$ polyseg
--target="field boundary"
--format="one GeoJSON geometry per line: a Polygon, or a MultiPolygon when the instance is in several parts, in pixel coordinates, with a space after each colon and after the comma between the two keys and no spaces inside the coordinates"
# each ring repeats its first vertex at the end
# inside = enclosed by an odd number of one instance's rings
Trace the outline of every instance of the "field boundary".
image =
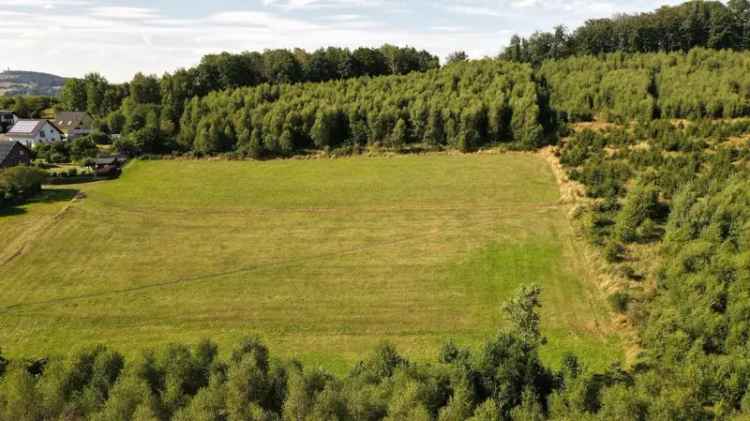
{"type": "MultiPolygon", "coordinates": [[[[604,260],[599,251],[586,241],[581,232],[580,222],[576,218],[584,208],[590,204],[590,200],[586,198],[584,186],[570,179],[563,168],[555,152],[555,147],[549,146],[536,153],[550,166],[560,190],[560,204],[565,212],[568,223],[574,234],[570,241],[571,248],[574,253],[573,259],[590,281],[606,302],[607,295],[621,290],[620,282],[607,271],[608,265],[604,260]]],[[[597,326],[601,327],[607,332],[619,335],[623,340],[623,348],[626,364],[633,364],[641,349],[639,343],[637,331],[627,316],[618,314],[608,308],[610,317],[605,326],[600,326],[597,319],[597,326]]],[[[587,297],[590,303],[592,297],[587,297]]]]}

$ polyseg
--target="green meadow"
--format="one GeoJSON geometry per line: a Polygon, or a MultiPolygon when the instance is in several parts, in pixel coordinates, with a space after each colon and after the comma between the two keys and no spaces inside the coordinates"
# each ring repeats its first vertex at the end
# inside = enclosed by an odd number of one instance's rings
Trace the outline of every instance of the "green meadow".
{"type": "Polygon", "coordinates": [[[130,163],[119,180],[53,188],[38,200],[0,215],[0,346],[8,356],[42,356],[100,342],[129,355],[168,342],[193,343],[208,337],[228,349],[244,336],[259,335],[275,354],[343,373],[380,341],[391,341],[405,356],[418,361],[435,357],[445,340],[475,347],[503,326],[500,305],[521,284],[536,283],[544,288],[543,328],[548,340],[542,356],[554,365],[565,351],[574,351],[589,365],[601,368],[624,357],[619,340],[609,328],[611,318],[606,301],[589,278],[563,207],[553,173],[542,159],[530,154],[460,154],[251,162],[229,161],[139,161],[130,163]]]}

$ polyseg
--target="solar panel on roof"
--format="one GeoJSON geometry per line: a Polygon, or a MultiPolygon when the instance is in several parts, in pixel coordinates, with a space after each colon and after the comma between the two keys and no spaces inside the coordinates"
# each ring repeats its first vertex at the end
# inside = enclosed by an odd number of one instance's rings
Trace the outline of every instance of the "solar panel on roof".
{"type": "Polygon", "coordinates": [[[20,121],[14,125],[10,132],[11,133],[32,133],[39,122],[33,121],[20,121]]]}

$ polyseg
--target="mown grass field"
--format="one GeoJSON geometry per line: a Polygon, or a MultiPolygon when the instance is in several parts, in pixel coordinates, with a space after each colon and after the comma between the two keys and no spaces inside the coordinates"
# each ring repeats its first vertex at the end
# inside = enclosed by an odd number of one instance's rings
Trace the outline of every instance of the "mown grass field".
{"type": "Polygon", "coordinates": [[[75,186],[46,194],[47,200],[29,204],[0,216],[0,265],[0,347],[10,356],[40,356],[93,343],[105,343],[127,354],[168,342],[194,342],[207,336],[227,349],[245,335],[259,334],[275,354],[343,372],[381,340],[393,341],[402,353],[416,360],[433,359],[446,339],[475,346],[502,326],[499,306],[520,284],[534,282],[544,287],[544,331],[548,338],[543,357],[554,363],[564,351],[575,351],[591,365],[601,367],[623,357],[618,338],[607,329],[610,318],[604,298],[586,277],[567,219],[558,204],[559,192],[553,175],[543,160],[529,154],[439,155],[256,162],[206,161],[133,162],[119,180],[75,186]],[[68,202],[77,189],[86,197],[68,202]]]}

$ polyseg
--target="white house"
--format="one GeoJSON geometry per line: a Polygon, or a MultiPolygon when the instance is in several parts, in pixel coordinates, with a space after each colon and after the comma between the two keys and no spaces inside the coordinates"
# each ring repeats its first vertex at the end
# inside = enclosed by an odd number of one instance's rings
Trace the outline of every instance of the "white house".
{"type": "Polygon", "coordinates": [[[47,120],[20,120],[4,135],[8,140],[20,142],[29,148],[42,144],[48,144],[63,141],[63,132],[53,124],[47,120]]]}

